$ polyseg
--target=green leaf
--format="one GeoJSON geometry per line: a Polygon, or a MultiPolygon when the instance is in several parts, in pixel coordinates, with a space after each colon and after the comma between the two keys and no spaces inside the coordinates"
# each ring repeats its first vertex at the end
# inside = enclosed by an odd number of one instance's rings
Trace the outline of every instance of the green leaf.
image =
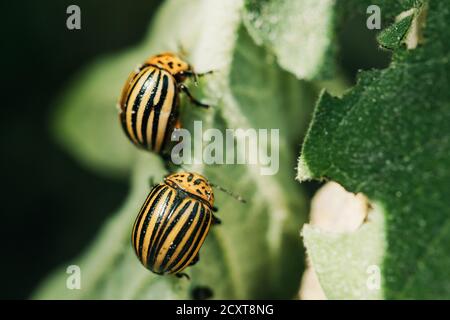
{"type": "Polygon", "coordinates": [[[54,136],[61,146],[83,164],[88,167],[108,175],[123,176],[129,172],[138,153],[127,140],[120,127],[116,105],[123,81],[126,77],[142,56],[142,52],[135,50],[117,57],[108,57],[93,63],[75,78],[70,85],[71,90],[67,90],[56,102],[56,107],[53,117],[53,128],[54,136]]]}
{"type": "Polygon", "coordinates": [[[318,274],[322,288],[329,299],[378,299],[382,298],[381,291],[376,288],[366,285],[369,280],[369,273],[374,266],[379,266],[385,249],[385,241],[383,237],[384,224],[383,215],[380,210],[375,210],[370,213],[368,222],[356,231],[352,233],[336,233],[326,232],[318,228],[306,224],[301,232],[310,257],[313,262],[314,271],[318,274]]]}
{"type": "MultiPolygon", "coordinates": [[[[200,262],[186,270],[192,281],[171,276],[157,276],[144,269],[135,257],[130,244],[131,226],[149,190],[148,182],[151,176],[158,182],[165,173],[161,160],[150,153],[130,151],[134,160],[122,161],[123,166],[111,159],[111,167],[131,167],[133,174],[131,191],[125,204],[105,225],[92,245],[79,257],[69,263],[81,266],[82,290],[67,290],[65,266],[57,270],[36,291],[35,298],[78,298],[163,299],[167,298],[184,299],[191,298],[190,291],[199,285],[211,287],[215,298],[292,298],[298,289],[303,261],[299,231],[305,216],[305,201],[301,189],[292,176],[296,156],[293,151],[300,142],[317,91],[312,86],[302,82],[276,65],[273,54],[254,44],[241,22],[243,3],[238,0],[211,1],[173,0],[167,2],[159,11],[151,32],[141,48],[149,48],[148,53],[133,60],[131,53],[123,54],[86,73],[82,81],[88,82],[85,87],[74,86],[71,96],[85,95],[85,91],[96,92],[96,87],[105,85],[92,79],[110,77],[111,82],[118,84],[126,78],[125,72],[120,72],[115,64],[121,61],[131,68],[149,54],[167,50],[176,51],[177,40],[188,53],[188,61],[199,71],[216,70],[212,75],[202,78],[194,94],[214,106],[207,110],[196,108],[182,98],[182,125],[193,133],[193,120],[202,120],[203,129],[216,128],[223,132],[226,128],[279,128],[279,142],[271,145],[280,149],[279,173],[271,176],[262,176],[257,165],[192,165],[192,171],[202,172],[213,182],[233,191],[246,199],[248,204],[237,203],[219,190],[215,195],[222,225],[212,228],[200,253],[200,262]]],[[[71,140],[69,147],[76,152],[85,139],[91,138],[91,143],[108,143],[120,145],[120,141],[109,141],[106,137],[117,128],[115,119],[110,118],[110,122],[97,128],[103,132],[92,137],[92,128],[79,133],[79,139],[71,140]]],[[[109,87],[109,95],[115,97],[120,90],[118,85],[109,87]]],[[[70,108],[83,108],[82,103],[69,101],[70,108]]],[[[102,108],[108,104],[113,109],[112,98],[105,99],[102,108]]],[[[103,156],[93,156],[98,158],[96,165],[105,164],[103,156]]],[[[79,157],[88,159],[88,152],[80,152],[79,157]]],[[[132,54],[139,55],[140,49],[132,54]]]]}
{"type": "Polygon", "coordinates": [[[403,40],[409,29],[411,25],[413,18],[412,14],[402,19],[398,22],[387,28],[380,33],[377,38],[380,45],[388,49],[397,49],[403,40]]]}
{"type": "Polygon", "coordinates": [[[269,50],[275,54],[280,66],[296,75],[300,79],[313,79],[326,77],[331,75],[333,70],[333,54],[335,50],[333,45],[335,16],[335,0],[306,0],[302,1],[292,0],[266,0],[262,1],[256,0],[245,0],[244,20],[245,24],[253,38],[257,43],[265,45],[269,50]]]}
{"type": "MultiPolygon", "coordinates": [[[[376,228],[379,233],[376,237],[368,231],[370,222],[358,232],[338,238],[334,246],[330,242],[331,235],[312,232],[308,227],[304,228],[305,244],[314,264],[321,266],[317,272],[322,285],[328,292],[329,297],[342,299],[356,296],[348,294],[364,285],[360,282],[355,285],[353,277],[345,270],[347,255],[335,256],[327,263],[336,264],[337,268],[325,267],[327,255],[331,256],[335,252],[345,252],[374,261],[379,260],[382,284],[378,298],[413,298],[441,299],[450,298],[450,282],[448,278],[450,267],[450,199],[447,195],[450,185],[450,126],[449,58],[450,10],[444,1],[428,1],[421,7],[415,7],[419,12],[412,24],[416,23],[425,40],[412,50],[400,48],[394,51],[394,57],[389,69],[362,72],[359,76],[357,85],[341,99],[335,98],[326,93],[321,96],[302,150],[298,170],[298,179],[328,179],[336,181],[352,192],[363,192],[383,213],[383,226],[376,228]],[[372,248],[384,248],[380,258],[378,252],[372,248]],[[419,22],[426,16],[425,24],[419,22]]],[[[358,269],[355,274],[362,274],[365,270],[358,269]]]]}

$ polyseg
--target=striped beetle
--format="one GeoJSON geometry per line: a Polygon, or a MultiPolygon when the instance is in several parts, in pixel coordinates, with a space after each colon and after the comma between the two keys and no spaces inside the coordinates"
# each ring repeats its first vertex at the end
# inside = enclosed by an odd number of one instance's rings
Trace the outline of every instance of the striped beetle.
{"type": "Polygon", "coordinates": [[[214,206],[214,199],[213,186],[231,195],[241,202],[245,202],[243,199],[232,194],[220,187],[212,184],[200,174],[187,172],[178,172],[165,177],[163,182],[153,187],[142,206],[133,226],[131,239],[134,250],[141,263],[148,269],[157,274],[174,274],[178,276],[185,275],[181,272],[187,267],[196,263],[199,259],[199,251],[212,225],[221,223],[220,221],[212,212],[217,210],[214,206]]]}
{"type": "Polygon", "coordinates": [[[174,54],[167,52],[150,57],[140,66],[130,74],[123,88],[119,99],[120,119],[121,124],[127,136],[136,146],[159,153],[163,150],[169,140],[174,128],[179,126],[179,92],[184,92],[193,104],[206,108],[210,106],[195,99],[183,83],[187,77],[193,77],[196,84],[198,76],[202,76],[211,72],[200,74],[195,73],[190,65],[174,54]]]}

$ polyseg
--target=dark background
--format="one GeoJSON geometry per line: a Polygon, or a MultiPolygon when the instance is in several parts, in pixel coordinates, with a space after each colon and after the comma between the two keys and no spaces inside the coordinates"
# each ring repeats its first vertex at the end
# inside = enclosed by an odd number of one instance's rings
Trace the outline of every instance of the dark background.
{"type": "MultiPolygon", "coordinates": [[[[28,298],[38,283],[54,268],[80,253],[95,236],[107,214],[113,212],[122,202],[127,193],[127,181],[112,180],[96,174],[80,166],[55,143],[50,133],[49,122],[53,100],[78,70],[101,55],[118,51],[138,42],[146,32],[160,0],[137,0],[129,1],[97,0],[59,1],[10,1],[1,3],[2,79],[2,105],[0,109],[1,164],[2,184],[0,236],[1,261],[0,266],[0,298],[28,298]],[[73,3],[81,7],[82,30],[71,30],[66,29],[66,7],[73,3]]],[[[357,70],[385,66],[389,61],[387,53],[380,51],[374,41],[375,33],[364,28],[366,15],[349,17],[339,31],[339,62],[343,72],[350,80],[354,79],[357,70]]],[[[318,186],[313,183],[306,186],[311,194],[318,186]]]]}

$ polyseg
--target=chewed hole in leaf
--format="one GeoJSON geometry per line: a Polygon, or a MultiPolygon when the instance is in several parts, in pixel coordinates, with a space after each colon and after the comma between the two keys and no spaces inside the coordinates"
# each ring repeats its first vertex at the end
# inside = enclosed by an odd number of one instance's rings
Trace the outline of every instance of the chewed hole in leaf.
{"type": "Polygon", "coordinates": [[[413,19],[409,30],[406,36],[404,41],[406,46],[409,50],[416,48],[418,44],[422,44],[424,41],[423,32],[423,28],[425,24],[427,12],[427,8],[425,4],[421,9],[415,11],[415,15],[413,19]]]}
{"type": "MultiPolygon", "coordinates": [[[[341,185],[332,181],[327,183],[318,190],[312,199],[310,215],[310,225],[327,233],[350,233],[356,231],[367,221],[371,206],[367,197],[361,193],[355,194],[346,190],[341,185]]],[[[327,298],[319,282],[319,279],[310,258],[308,256],[306,263],[307,267],[302,278],[299,294],[299,298],[303,300],[322,300],[327,298]]]]}
{"type": "Polygon", "coordinates": [[[312,200],[310,216],[310,224],[319,227],[325,231],[334,232],[349,232],[354,231],[359,228],[366,219],[370,208],[369,202],[366,196],[361,193],[355,194],[344,189],[341,185],[336,182],[328,182],[323,187],[318,190],[312,200]]]}

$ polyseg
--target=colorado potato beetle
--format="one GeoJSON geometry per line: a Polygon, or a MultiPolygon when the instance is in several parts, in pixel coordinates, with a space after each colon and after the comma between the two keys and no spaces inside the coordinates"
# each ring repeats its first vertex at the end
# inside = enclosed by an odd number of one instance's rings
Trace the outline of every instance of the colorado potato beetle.
{"type": "Polygon", "coordinates": [[[179,92],[184,92],[193,104],[207,108],[207,105],[195,99],[183,83],[188,77],[193,77],[196,81],[197,77],[211,72],[196,74],[190,65],[175,54],[167,52],[150,57],[140,66],[130,74],[123,88],[119,99],[120,119],[121,125],[127,136],[136,146],[159,153],[163,150],[179,120],[179,92]]]}
{"type": "Polygon", "coordinates": [[[179,274],[187,267],[196,263],[199,259],[199,251],[209,231],[211,225],[219,223],[219,219],[214,216],[214,194],[211,184],[200,174],[185,172],[178,172],[165,177],[164,182],[153,187],[143,205],[135,221],[132,232],[132,244],[138,258],[146,268],[157,274],[179,274]]]}
{"type": "Polygon", "coordinates": [[[131,240],[133,248],[140,262],[148,269],[157,274],[174,274],[178,276],[185,275],[181,272],[187,267],[195,264],[199,259],[199,252],[212,225],[219,224],[220,220],[212,213],[218,210],[214,206],[214,198],[213,187],[225,192],[244,204],[245,200],[221,187],[213,184],[200,174],[188,172],[176,172],[165,177],[163,183],[158,184],[153,187],[142,206],[133,226],[131,240]]]}

